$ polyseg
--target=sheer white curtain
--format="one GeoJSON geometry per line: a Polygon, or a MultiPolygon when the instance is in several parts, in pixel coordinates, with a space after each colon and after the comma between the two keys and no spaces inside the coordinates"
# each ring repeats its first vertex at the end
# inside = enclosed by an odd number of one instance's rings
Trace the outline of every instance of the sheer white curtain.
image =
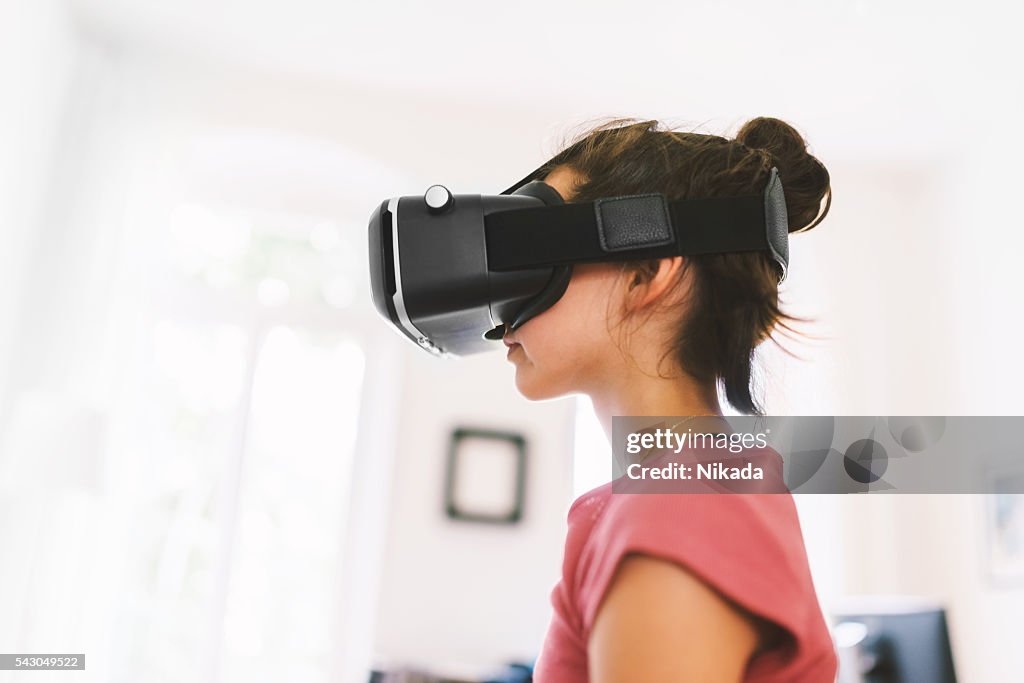
{"type": "Polygon", "coordinates": [[[373,619],[373,578],[384,519],[378,518],[388,474],[387,439],[374,442],[375,461],[363,463],[355,455],[370,446],[367,429],[380,433],[397,375],[389,365],[398,339],[371,317],[365,292],[364,199],[380,190],[362,185],[360,159],[298,130],[267,130],[208,118],[193,98],[152,65],[86,42],[82,50],[36,235],[13,347],[0,422],[0,540],[6,549],[0,560],[0,649],[10,652],[85,652],[87,680],[118,681],[360,681],[370,648],[359,630],[373,619]],[[295,165],[357,196],[321,197],[309,202],[275,202],[242,166],[256,170],[295,165]]]}

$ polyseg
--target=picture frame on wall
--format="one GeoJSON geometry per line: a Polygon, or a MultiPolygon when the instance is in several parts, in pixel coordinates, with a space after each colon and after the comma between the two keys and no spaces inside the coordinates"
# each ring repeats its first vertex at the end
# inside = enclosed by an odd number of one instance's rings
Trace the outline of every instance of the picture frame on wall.
{"type": "Polygon", "coordinates": [[[522,519],[525,491],[527,445],[524,435],[509,431],[468,427],[457,427],[450,434],[445,481],[445,511],[450,518],[465,521],[499,524],[515,524],[522,519]]]}

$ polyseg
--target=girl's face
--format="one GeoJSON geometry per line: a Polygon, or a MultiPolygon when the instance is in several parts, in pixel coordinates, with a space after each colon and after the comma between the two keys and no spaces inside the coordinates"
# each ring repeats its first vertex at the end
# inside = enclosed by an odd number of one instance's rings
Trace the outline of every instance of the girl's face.
{"type": "MultiPolygon", "coordinates": [[[[615,313],[622,310],[622,265],[610,263],[575,264],[567,290],[553,306],[527,322],[514,332],[505,335],[509,361],[515,365],[517,390],[529,400],[549,399],[575,392],[587,392],[596,381],[611,380],[623,363],[623,356],[616,343],[615,313]]],[[[570,167],[559,166],[544,179],[568,201],[579,178],[570,167]]]]}
{"type": "Polygon", "coordinates": [[[617,368],[623,362],[609,328],[608,312],[616,309],[615,285],[621,268],[608,264],[583,264],[574,266],[572,277],[565,293],[553,306],[504,337],[508,348],[508,360],[516,366],[516,386],[523,396],[532,400],[553,398],[575,392],[586,392],[595,380],[617,368]]]}

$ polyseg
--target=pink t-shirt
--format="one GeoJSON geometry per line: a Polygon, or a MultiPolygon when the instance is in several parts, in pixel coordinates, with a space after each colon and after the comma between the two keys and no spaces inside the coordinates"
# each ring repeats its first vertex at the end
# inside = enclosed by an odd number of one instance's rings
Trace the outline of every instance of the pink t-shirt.
{"type": "Polygon", "coordinates": [[[570,508],[561,579],[550,594],[554,613],[535,667],[535,683],[584,683],[588,682],[587,643],[599,607],[620,561],[629,552],[639,552],[676,562],[743,607],[783,628],[787,636],[779,646],[752,656],[743,679],[744,683],[834,683],[838,661],[830,634],[815,593],[795,505],[790,493],[620,493],[610,482],[579,497],[570,508]]]}

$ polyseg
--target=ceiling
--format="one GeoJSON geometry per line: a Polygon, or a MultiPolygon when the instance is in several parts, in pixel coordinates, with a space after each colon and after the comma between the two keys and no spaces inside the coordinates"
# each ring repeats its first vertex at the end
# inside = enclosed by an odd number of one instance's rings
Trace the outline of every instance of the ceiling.
{"type": "Polygon", "coordinates": [[[615,3],[604,0],[550,2],[484,3],[479,1],[346,3],[335,0],[175,0],[68,0],[84,28],[127,49],[236,65],[248,69],[463,102],[545,111],[557,119],[605,115],[639,115],[696,125],[709,120],[729,127],[758,114],[791,119],[834,155],[939,157],[974,129],[989,130],[1023,111],[1024,92],[1018,70],[1024,52],[1015,34],[1018,8],[988,0],[965,5],[938,1],[800,0],[784,4],[760,2],[615,3]]]}

